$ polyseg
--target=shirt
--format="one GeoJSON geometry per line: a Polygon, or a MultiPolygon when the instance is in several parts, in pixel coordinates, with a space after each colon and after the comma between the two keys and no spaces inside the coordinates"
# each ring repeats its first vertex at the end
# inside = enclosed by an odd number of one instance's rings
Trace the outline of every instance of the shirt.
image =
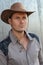
{"type": "Polygon", "coordinates": [[[11,31],[10,32],[10,38],[12,42],[9,44],[8,49],[8,65],[40,65],[39,60],[39,54],[40,56],[40,62],[42,62],[41,52],[40,48],[41,49],[40,45],[36,39],[31,37],[26,31],[26,33],[27,37],[31,40],[30,41],[27,46],[27,50],[26,51],[22,45],[21,45],[16,37],[16,36],[13,35],[11,31]],[[40,55],[39,53],[40,51],[40,55]]]}
{"type": "Polygon", "coordinates": [[[37,38],[33,38],[26,32],[25,32],[28,38],[29,40],[30,38],[30,42],[28,42],[27,49],[25,50],[23,46],[22,46],[18,40],[15,35],[13,35],[11,31],[10,31],[9,35],[11,40],[11,43],[9,43],[8,50],[8,55],[6,59],[6,57],[0,49],[0,65],[43,65],[42,52],[41,54],[42,49],[41,48],[41,44],[39,44],[39,42],[35,39],[37,38]]]}

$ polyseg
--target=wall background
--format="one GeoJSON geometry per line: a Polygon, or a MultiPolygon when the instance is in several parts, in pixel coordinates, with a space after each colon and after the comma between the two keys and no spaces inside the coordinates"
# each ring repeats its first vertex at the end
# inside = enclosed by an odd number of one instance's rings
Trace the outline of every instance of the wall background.
{"type": "MultiPolygon", "coordinates": [[[[10,8],[11,4],[13,4],[13,3],[18,1],[23,3],[27,9],[31,10],[32,12],[32,10],[35,11],[32,15],[29,16],[29,20],[28,29],[27,28],[28,32],[32,32],[38,35],[39,36],[42,43],[42,47],[43,45],[43,0],[24,0],[26,1],[22,0],[0,0],[0,14],[1,16],[1,12],[5,9],[10,8]]],[[[10,29],[10,26],[9,25],[2,22],[0,18],[0,42],[2,40],[7,36],[10,29]]]]}

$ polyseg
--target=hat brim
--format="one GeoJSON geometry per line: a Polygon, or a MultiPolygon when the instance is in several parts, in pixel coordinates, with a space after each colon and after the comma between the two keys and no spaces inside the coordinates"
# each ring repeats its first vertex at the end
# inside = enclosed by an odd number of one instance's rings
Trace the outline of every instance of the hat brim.
{"type": "Polygon", "coordinates": [[[33,11],[15,11],[8,9],[6,10],[4,10],[1,15],[1,20],[6,23],[9,24],[8,21],[9,16],[14,13],[16,12],[23,13],[27,13],[27,16],[31,15],[31,14],[35,12],[33,11]]]}

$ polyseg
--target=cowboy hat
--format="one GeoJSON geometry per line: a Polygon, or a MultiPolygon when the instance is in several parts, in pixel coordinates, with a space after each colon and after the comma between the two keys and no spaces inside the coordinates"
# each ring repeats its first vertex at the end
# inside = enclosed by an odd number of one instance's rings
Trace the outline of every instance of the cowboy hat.
{"type": "Polygon", "coordinates": [[[9,24],[8,22],[8,18],[14,13],[17,12],[21,13],[19,12],[24,13],[24,12],[27,13],[28,16],[34,12],[32,11],[27,11],[23,5],[21,4],[23,3],[17,2],[13,4],[10,9],[8,9],[4,10],[1,14],[1,20],[4,22],[9,24]]]}

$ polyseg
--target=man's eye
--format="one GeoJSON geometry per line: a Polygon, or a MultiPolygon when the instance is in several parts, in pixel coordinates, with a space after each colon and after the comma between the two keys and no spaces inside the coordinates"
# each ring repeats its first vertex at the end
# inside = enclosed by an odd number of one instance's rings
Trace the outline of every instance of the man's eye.
{"type": "Polygon", "coordinates": [[[23,17],[23,19],[26,19],[26,17],[23,17]]]}
{"type": "Polygon", "coordinates": [[[19,17],[16,17],[16,19],[19,19],[19,17]]]}

